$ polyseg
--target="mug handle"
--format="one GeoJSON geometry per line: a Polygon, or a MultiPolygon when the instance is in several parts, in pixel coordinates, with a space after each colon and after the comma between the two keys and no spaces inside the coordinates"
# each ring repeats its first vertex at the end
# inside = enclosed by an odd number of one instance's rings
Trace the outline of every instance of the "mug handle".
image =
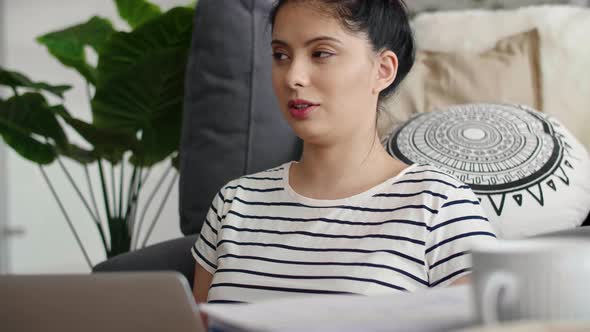
{"type": "Polygon", "coordinates": [[[499,322],[498,311],[500,305],[506,305],[511,306],[516,302],[518,295],[518,285],[516,279],[510,274],[506,272],[494,272],[489,277],[484,286],[481,302],[482,306],[481,311],[483,323],[485,325],[491,325],[499,322]]]}

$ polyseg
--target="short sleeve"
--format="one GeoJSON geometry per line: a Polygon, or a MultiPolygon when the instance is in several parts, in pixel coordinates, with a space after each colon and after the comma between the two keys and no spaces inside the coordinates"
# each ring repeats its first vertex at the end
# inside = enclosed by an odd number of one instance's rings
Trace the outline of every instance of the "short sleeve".
{"type": "Polygon", "coordinates": [[[218,232],[221,227],[222,214],[224,203],[224,198],[221,190],[216,195],[208,211],[199,236],[197,240],[191,249],[191,252],[197,263],[201,265],[206,270],[212,274],[217,270],[217,252],[216,248],[218,236],[218,232]]]}
{"type": "Polygon", "coordinates": [[[471,189],[466,186],[450,190],[447,199],[438,210],[437,214],[428,227],[425,253],[430,287],[445,286],[450,284],[459,278],[471,273],[471,257],[470,252],[474,246],[478,246],[488,241],[496,241],[496,236],[491,225],[482,208],[478,199],[471,189]]]}

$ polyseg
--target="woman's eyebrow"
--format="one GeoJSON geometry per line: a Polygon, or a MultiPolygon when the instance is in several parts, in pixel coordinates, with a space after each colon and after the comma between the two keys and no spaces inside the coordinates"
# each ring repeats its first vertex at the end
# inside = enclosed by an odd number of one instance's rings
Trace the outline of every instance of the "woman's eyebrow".
{"type": "MultiPolygon", "coordinates": [[[[343,43],[338,39],[333,37],[327,36],[320,36],[307,40],[304,44],[304,46],[308,46],[308,45],[318,41],[332,41],[341,44],[343,43]]],[[[278,39],[274,39],[271,41],[271,45],[276,45],[276,44],[285,46],[289,46],[289,44],[285,41],[278,39]]]]}

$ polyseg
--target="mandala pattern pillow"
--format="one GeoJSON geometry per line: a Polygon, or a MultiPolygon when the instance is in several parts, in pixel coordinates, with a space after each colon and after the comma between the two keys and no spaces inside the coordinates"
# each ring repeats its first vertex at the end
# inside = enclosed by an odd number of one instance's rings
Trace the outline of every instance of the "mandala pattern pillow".
{"type": "Polygon", "coordinates": [[[590,210],[590,156],[583,146],[554,118],[522,105],[494,104],[467,104],[451,106],[444,109],[418,115],[392,131],[385,141],[389,154],[407,163],[430,164],[468,184],[476,194],[499,236],[503,238],[518,238],[576,227],[582,225],[590,210]]]}

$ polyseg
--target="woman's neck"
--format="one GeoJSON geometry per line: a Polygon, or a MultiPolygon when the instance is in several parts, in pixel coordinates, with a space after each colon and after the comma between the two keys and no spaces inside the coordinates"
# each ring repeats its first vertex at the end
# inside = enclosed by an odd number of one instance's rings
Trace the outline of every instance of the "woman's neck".
{"type": "Polygon", "coordinates": [[[377,133],[370,139],[353,139],[335,144],[322,146],[310,144],[304,144],[303,154],[300,162],[296,164],[290,176],[291,184],[295,190],[304,195],[314,196],[318,198],[325,195],[334,198],[341,198],[334,195],[346,197],[370,188],[399,173],[406,165],[391,157],[385,150],[379,140],[377,133]]]}

